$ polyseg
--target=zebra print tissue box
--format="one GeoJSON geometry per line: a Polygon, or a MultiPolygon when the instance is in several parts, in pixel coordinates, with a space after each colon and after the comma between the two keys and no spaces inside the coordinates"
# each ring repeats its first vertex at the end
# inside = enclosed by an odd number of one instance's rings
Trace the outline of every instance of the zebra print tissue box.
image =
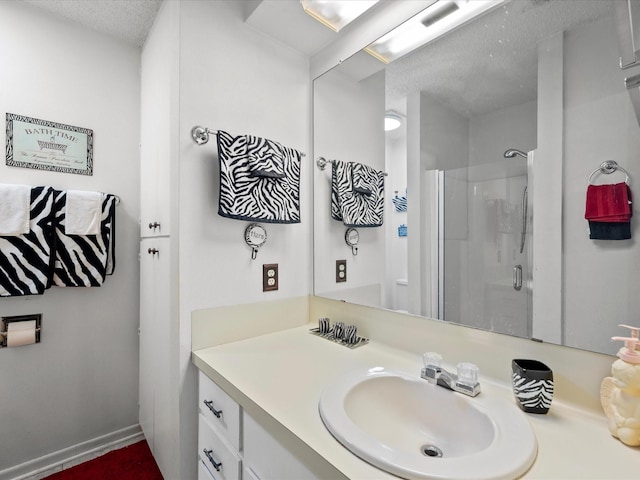
{"type": "Polygon", "coordinates": [[[514,395],[521,409],[527,413],[546,414],[550,407],[554,393],[553,373],[551,369],[543,363],[536,360],[520,359],[514,359],[512,362],[512,383],[514,395]]]}

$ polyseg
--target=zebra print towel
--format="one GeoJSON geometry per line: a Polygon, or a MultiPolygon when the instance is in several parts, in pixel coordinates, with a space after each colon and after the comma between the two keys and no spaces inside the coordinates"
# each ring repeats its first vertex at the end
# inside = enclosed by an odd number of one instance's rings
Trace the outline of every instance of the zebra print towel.
{"type": "Polygon", "coordinates": [[[353,186],[353,191],[369,195],[374,193],[377,189],[378,183],[378,172],[370,166],[358,163],[352,163],[351,170],[353,186]]]}
{"type": "Polygon", "coordinates": [[[226,132],[219,130],[217,136],[217,142],[220,170],[219,215],[234,219],[272,223],[300,223],[300,179],[301,153],[294,149],[282,146],[276,142],[259,137],[247,136],[233,136],[226,132]]]}
{"type": "MultiPolygon", "coordinates": [[[[368,184],[372,190],[370,194],[356,190],[354,183],[353,168],[355,164],[351,162],[342,162],[334,159],[332,170],[331,211],[332,218],[343,222],[346,227],[380,227],[383,223],[384,195],[384,174],[369,168],[375,175],[376,181],[368,184]]],[[[363,190],[364,182],[360,182],[360,190],[363,190]]]]}
{"type": "Polygon", "coordinates": [[[56,191],[54,204],[55,216],[56,249],[55,254],[55,266],[53,276],[53,285],[64,287],[96,287],[102,285],[106,275],[112,274],[115,268],[115,195],[103,194],[100,233],[96,235],[74,235],[65,233],[66,191],[56,191]]]}
{"type": "Polygon", "coordinates": [[[53,188],[40,186],[31,189],[30,198],[30,229],[28,233],[14,236],[0,237],[0,297],[40,294],[49,286],[53,270],[53,252],[55,240],[53,221],[53,188]]]}

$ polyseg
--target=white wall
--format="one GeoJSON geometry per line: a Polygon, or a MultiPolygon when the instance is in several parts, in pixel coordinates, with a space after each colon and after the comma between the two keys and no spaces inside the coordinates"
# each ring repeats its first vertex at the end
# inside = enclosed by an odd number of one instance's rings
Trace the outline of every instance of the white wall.
{"type": "MultiPolygon", "coordinates": [[[[627,335],[627,331],[616,326],[620,323],[638,325],[640,270],[640,245],[637,206],[632,219],[632,239],[621,241],[589,240],[588,235],[588,222],[583,218],[588,175],[605,160],[615,160],[630,173],[631,187],[637,202],[640,173],[640,130],[622,79],[632,73],[620,71],[617,64],[619,55],[613,18],[606,18],[598,22],[585,25],[565,35],[564,66],[565,129],[563,197],[563,286],[564,344],[614,354],[621,345],[610,341],[610,336],[627,335]]],[[[624,181],[624,174],[617,173],[610,175],[601,175],[595,179],[595,183],[612,183],[624,181]]]]}
{"type": "Polygon", "coordinates": [[[116,211],[116,271],[101,288],[52,288],[40,296],[0,298],[0,315],[43,313],[41,344],[0,350],[0,388],[2,392],[0,404],[0,471],[81,442],[137,424],[138,368],[138,258],[139,174],[138,149],[139,127],[139,77],[140,53],[138,49],[76,26],[19,2],[0,2],[0,115],[9,112],[94,129],[94,175],[88,176],[41,171],[7,166],[0,161],[0,178],[3,183],[17,183],[109,192],[119,195],[122,201],[116,211]]]}
{"type": "Polygon", "coordinates": [[[180,136],[179,181],[180,344],[180,417],[181,479],[195,478],[197,427],[197,388],[195,367],[190,363],[191,341],[191,312],[198,309],[307,295],[311,292],[312,171],[316,169],[310,147],[310,123],[311,93],[307,57],[253,29],[243,22],[243,2],[231,1],[202,2],[193,0],[180,2],[180,104],[179,127],[180,136]],[[265,224],[269,239],[252,261],[251,251],[244,241],[244,230],[249,223],[218,216],[218,162],[215,138],[205,146],[197,146],[189,136],[193,125],[225,130],[233,134],[252,134],[269,138],[307,153],[301,163],[301,223],[289,225],[265,224]],[[262,293],[262,267],[264,263],[279,263],[279,291],[262,293]]]}
{"type": "Polygon", "coordinates": [[[514,105],[483,114],[475,116],[470,119],[470,139],[469,162],[471,166],[495,162],[503,160],[503,154],[508,149],[515,148],[527,152],[536,148],[537,144],[537,102],[534,100],[526,103],[514,105]]]}
{"type": "MultiPolygon", "coordinates": [[[[357,81],[341,72],[339,66],[314,81],[314,156],[345,161],[361,162],[379,170],[385,171],[383,120],[384,116],[384,74],[380,73],[361,81],[357,81]]],[[[358,253],[355,257],[344,239],[346,228],[343,223],[330,217],[331,193],[331,164],[322,171],[313,163],[315,209],[314,224],[315,293],[358,303],[382,306],[381,286],[384,282],[384,228],[357,228],[359,235],[358,253]],[[335,283],[335,260],[347,259],[347,282],[335,283]]],[[[393,195],[385,178],[385,206],[393,195]]],[[[384,224],[390,220],[385,217],[384,224]]]]}

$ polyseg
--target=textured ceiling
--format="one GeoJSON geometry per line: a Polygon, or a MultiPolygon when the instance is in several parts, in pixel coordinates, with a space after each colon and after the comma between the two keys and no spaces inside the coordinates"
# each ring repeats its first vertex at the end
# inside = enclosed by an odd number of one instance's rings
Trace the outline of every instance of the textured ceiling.
{"type": "MultiPolygon", "coordinates": [[[[139,46],[143,45],[163,0],[20,0],[66,18],[89,28],[115,37],[139,46]]],[[[251,11],[246,23],[310,57],[336,38],[337,34],[310,17],[304,11],[299,0],[255,0],[246,2],[251,11]]]]}
{"type": "Polygon", "coordinates": [[[404,112],[406,95],[420,91],[429,93],[461,114],[470,117],[536,99],[537,83],[537,55],[538,45],[543,39],[581,23],[594,21],[612,13],[613,2],[609,0],[513,0],[458,30],[394,62],[387,66],[387,107],[404,112]]]}
{"type": "MultiPolygon", "coordinates": [[[[581,23],[593,21],[612,13],[613,2],[609,0],[513,0],[462,28],[394,62],[387,66],[387,107],[404,113],[406,96],[419,91],[428,92],[458,112],[469,117],[535,99],[537,87],[537,46],[542,39],[581,23]]],[[[163,0],[21,0],[91,28],[139,46],[143,44],[163,0]]],[[[310,56],[335,39],[335,33],[316,22],[303,12],[298,0],[256,0],[247,22],[251,26],[310,56]]],[[[364,78],[383,66],[364,54],[360,54],[342,64],[340,68],[354,78],[364,78]]]]}
{"type": "Polygon", "coordinates": [[[46,10],[92,29],[109,35],[139,46],[143,44],[152,25],[162,0],[21,0],[24,2],[46,10]]]}

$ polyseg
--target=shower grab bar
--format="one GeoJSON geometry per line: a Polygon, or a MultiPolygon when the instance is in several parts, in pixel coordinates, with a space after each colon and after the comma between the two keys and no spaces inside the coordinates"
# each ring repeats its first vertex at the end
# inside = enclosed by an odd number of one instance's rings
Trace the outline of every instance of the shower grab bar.
{"type": "MultiPolygon", "coordinates": [[[[316,164],[320,170],[324,171],[327,164],[335,164],[333,163],[337,160],[328,160],[321,156],[316,159],[316,164]]],[[[383,172],[384,177],[385,176],[389,176],[387,172],[383,172]]]]}
{"type": "Polygon", "coordinates": [[[618,170],[624,173],[626,177],[625,179],[625,183],[629,183],[629,173],[622,167],[612,160],[609,160],[602,162],[600,166],[591,173],[588,178],[588,183],[591,184],[594,176],[598,173],[607,174],[613,173],[618,170]]]}

